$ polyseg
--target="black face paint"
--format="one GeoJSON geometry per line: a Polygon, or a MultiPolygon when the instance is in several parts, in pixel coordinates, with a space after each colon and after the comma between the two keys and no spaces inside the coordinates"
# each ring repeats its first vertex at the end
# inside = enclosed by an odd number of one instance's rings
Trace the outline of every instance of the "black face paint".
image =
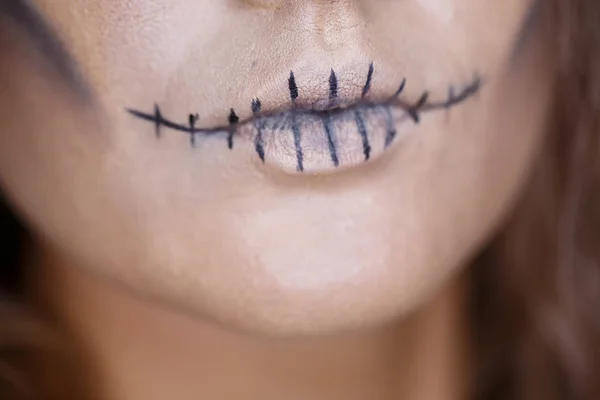
{"type": "Polygon", "coordinates": [[[406,79],[404,78],[401,83],[397,90],[394,94],[393,97],[396,98],[400,96],[404,89],[406,84],[406,79]]]}
{"type": "MultiPolygon", "coordinates": [[[[346,118],[350,111],[362,143],[362,149],[365,162],[370,159],[372,150],[367,126],[364,119],[367,112],[384,112],[386,126],[385,149],[391,144],[398,134],[392,116],[392,108],[401,108],[415,124],[419,123],[423,112],[439,110],[447,110],[461,103],[475,94],[481,89],[482,81],[476,74],[471,83],[458,91],[454,85],[449,85],[446,100],[439,102],[429,102],[429,92],[425,91],[415,103],[404,102],[400,97],[407,84],[406,78],[402,80],[397,89],[385,102],[369,102],[364,99],[369,90],[374,68],[370,63],[365,84],[361,93],[361,99],[349,107],[319,110],[311,109],[302,109],[295,101],[300,97],[295,75],[291,72],[287,82],[292,104],[287,110],[271,112],[263,112],[261,101],[257,98],[251,101],[252,116],[245,120],[241,120],[232,108],[227,118],[227,125],[210,128],[199,128],[195,125],[198,120],[197,114],[190,115],[188,123],[184,125],[173,122],[163,117],[158,106],[155,106],[154,115],[131,109],[126,109],[130,114],[138,118],[153,122],[155,126],[156,136],[160,137],[160,126],[189,134],[191,146],[195,145],[195,137],[199,134],[207,136],[225,133],[227,138],[227,147],[233,150],[233,139],[240,128],[245,130],[250,123],[254,128],[254,146],[257,154],[263,163],[265,162],[265,149],[263,136],[266,129],[281,131],[281,134],[292,133],[296,159],[296,170],[300,172],[304,171],[304,155],[302,147],[302,125],[307,121],[321,121],[324,132],[332,165],[338,168],[339,162],[334,124],[340,118],[346,118]]],[[[338,83],[335,71],[330,72],[328,97],[330,101],[338,98],[338,83]]]]}
{"type": "Polygon", "coordinates": [[[228,135],[228,147],[229,149],[233,149],[233,136],[234,136],[239,118],[236,114],[233,108],[231,108],[228,120],[230,127],[228,135]]]}
{"type": "Polygon", "coordinates": [[[154,108],[155,124],[155,135],[158,140],[161,136],[161,130],[160,132],[162,117],[159,107],[156,103],[154,108]]]}
{"type": "Polygon", "coordinates": [[[374,71],[374,66],[372,62],[369,65],[368,73],[367,74],[367,78],[362,91],[361,97],[364,98],[368,93],[370,89],[371,85],[372,78],[374,71]]]}
{"type": "Polygon", "coordinates": [[[336,103],[338,95],[338,82],[337,77],[335,72],[332,68],[331,71],[329,81],[329,102],[330,106],[334,106],[336,103]]]}
{"type": "Polygon", "coordinates": [[[292,129],[296,154],[296,158],[297,164],[296,168],[298,172],[304,172],[304,156],[301,144],[301,133],[300,128],[295,116],[292,116],[292,129]]]}
{"type": "Polygon", "coordinates": [[[363,152],[365,161],[369,161],[371,150],[371,148],[367,131],[361,110],[356,109],[354,112],[355,123],[357,127],[358,132],[362,140],[363,146],[363,152]]]}
{"type": "Polygon", "coordinates": [[[333,125],[331,121],[331,117],[329,113],[326,113],[323,117],[323,124],[325,132],[327,139],[330,156],[334,167],[339,167],[339,159],[337,154],[337,150],[335,141],[333,125]]]}
{"type": "MultiPolygon", "coordinates": [[[[255,123],[257,131],[255,142],[255,149],[260,158],[263,163],[265,162],[265,156],[263,138],[262,139],[263,122],[258,118],[255,123]]],[[[255,116],[259,114],[262,106],[260,101],[257,97],[256,99],[252,100],[251,106],[252,112],[255,116]]]]}
{"type": "Polygon", "coordinates": [[[190,145],[195,148],[195,138],[197,133],[195,127],[195,125],[198,119],[199,119],[199,115],[197,114],[190,114],[188,118],[188,122],[190,127],[190,145]]]}
{"type": "Polygon", "coordinates": [[[385,148],[389,147],[395,138],[397,134],[396,128],[393,121],[393,117],[390,109],[386,108],[385,110],[386,114],[386,125],[387,133],[385,141],[385,148]]]}
{"type": "Polygon", "coordinates": [[[288,80],[288,85],[290,94],[290,98],[294,104],[299,95],[298,90],[293,72],[294,71],[290,71],[290,76],[288,80]]]}
{"type": "Polygon", "coordinates": [[[427,101],[429,94],[428,92],[424,92],[421,97],[414,106],[410,107],[407,111],[407,112],[413,120],[416,125],[420,122],[420,118],[419,111],[423,108],[427,101]]]}

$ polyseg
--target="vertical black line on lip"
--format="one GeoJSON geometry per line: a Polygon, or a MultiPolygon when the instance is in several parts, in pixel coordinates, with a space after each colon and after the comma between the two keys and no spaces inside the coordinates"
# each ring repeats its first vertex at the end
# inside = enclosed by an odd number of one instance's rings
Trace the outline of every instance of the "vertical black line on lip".
{"type": "Polygon", "coordinates": [[[395,126],[393,122],[393,118],[391,108],[390,106],[385,106],[384,108],[386,115],[386,125],[387,131],[384,148],[385,147],[386,149],[392,143],[395,138],[397,134],[397,132],[395,126]]]}
{"type": "Polygon", "coordinates": [[[304,172],[303,157],[303,151],[301,145],[301,133],[300,128],[297,121],[295,117],[292,117],[292,128],[294,140],[297,162],[297,166],[296,168],[298,172],[304,172]]]}
{"type": "Polygon", "coordinates": [[[230,112],[230,113],[228,117],[229,129],[227,140],[228,146],[229,149],[233,149],[233,137],[235,133],[237,125],[239,121],[239,117],[236,115],[235,110],[231,107],[230,112]]]}
{"type": "Polygon", "coordinates": [[[257,97],[256,99],[252,99],[251,108],[253,114],[255,115],[261,112],[262,105],[259,99],[257,97]]]}
{"type": "Polygon", "coordinates": [[[294,104],[298,96],[298,88],[295,79],[293,71],[290,71],[290,76],[288,80],[288,84],[290,95],[291,100],[294,104]]]}
{"type": "Polygon", "coordinates": [[[338,82],[337,77],[335,72],[332,68],[331,71],[329,79],[329,97],[330,105],[334,105],[337,99],[338,95],[338,82]]]}
{"type": "Polygon", "coordinates": [[[369,66],[368,74],[367,75],[367,79],[363,88],[361,96],[363,98],[366,96],[370,89],[371,85],[372,78],[374,70],[374,67],[372,61],[369,66]]]}
{"type": "MultiPolygon", "coordinates": [[[[262,135],[263,123],[258,119],[255,123],[255,126],[257,130],[257,134],[255,140],[255,150],[264,164],[265,161],[265,156],[263,139],[262,135]]],[[[252,114],[257,115],[261,110],[262,106],[260,100],[257,98],[252,100],[251,109],[252,107],[252,114]]]]}
{"type": "Polygon", "coordinates": [[[339,161],[336,148],[334,136],[333,127],[331,121],[330,115],[331,114],[327,113],[323,115],[323,125],[326,133],[330,155],[332,161],[334,166],[337,167],[339,166],[339,161]]]}
{"type": "Polygon", "coordinates": [[[397,98],[403,91],[405,87],[406,83],[406,78],[403,78],[400,85],[392,97],[393,98],[397,98]]]}
{"type": "Polygon", "coordinates": [[[358,132],[362,139],[363,145],[363,153],[366,161],[368,161],[370,157],[371,149],[367,132],[364,120],[361,111],[357,109],[354,111],[355,121],[358,131],[358,132]]]}

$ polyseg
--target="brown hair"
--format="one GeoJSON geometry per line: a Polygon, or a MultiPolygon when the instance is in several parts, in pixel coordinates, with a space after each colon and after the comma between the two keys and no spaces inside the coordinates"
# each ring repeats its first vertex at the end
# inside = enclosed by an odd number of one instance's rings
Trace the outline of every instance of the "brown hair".
{"type": "MultiPolygon", "coordinates": [[[[596,0],[542,0],[540,7],[551,20],[555,61],[553,105],[544,147],[530,181],[511,217],[501,231],[489,244],[469,269],[472,284],[471,309],[471,338],[475,362],[472,399],[491,400],[501,399],[590,400],[600,398],[600,350],[600,156],[598,139],[600,132],[600,2],[596,0]]],[[[32,356],[40,353],[56,358],[55,345],[51,331],[18,302],[19,272],[17,255],[23,230],[10,211],[0,210],[0,238],[5,246],[0,253],[0,289],[6,294],[0,301],[0,398],[10,400],[40,398],[42,383],[27,365],[32,356]]],[[[61,398],[79,398],[73,395],[61,398]]]]}
{"type": "Polygon", "coordinates": [[[544,0],[542,7],[552,22],[555,77],[552,109],[544,148],[528,186],[513,214],[502,231],[492,241],[472,267],[472,337],[478,363],[474,380],[474,399],[600,399],[600,385],[596,379],[600,376],[600,234],[600,181],[598,137],[600,129],[600,3],[596,0],[544,0]]]}

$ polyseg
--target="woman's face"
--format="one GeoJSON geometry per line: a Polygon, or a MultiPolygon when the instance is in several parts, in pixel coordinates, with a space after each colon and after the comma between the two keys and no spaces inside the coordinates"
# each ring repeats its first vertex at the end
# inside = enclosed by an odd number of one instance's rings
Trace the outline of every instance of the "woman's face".
{"type": "Polygon", "coordinates": [[[65,260],[174,307],[242,329],[269,334],[317,333],[373,326],[402,316],[430,298],[486,240],[521,190],[541,140],[551,78],[544,40],[542,3],[531,0],[301,0],[4,0],[0,5],[0,182],[6,194],[39,238],[65,260]]]}

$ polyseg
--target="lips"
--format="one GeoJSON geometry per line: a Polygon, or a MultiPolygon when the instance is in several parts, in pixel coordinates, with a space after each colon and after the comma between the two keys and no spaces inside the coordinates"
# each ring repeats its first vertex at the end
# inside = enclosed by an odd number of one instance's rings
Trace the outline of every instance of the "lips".
{"type": "Polygon", "coordinates": [[[329,109],[321,111],[297,109],[293,109],[255,119],[240,126],[237,131],[240,138],[247,138],[253,143],[256,153],[263,163],[276,167],[288,172],[316,173],[355,166],[378,157],[396,140],[398,128],[402,123],[412,121],[407,112],[397,107],[392,107],[386,104],[359,104],[348,107],[329,109]]]}
{"type": "MultiPolygon", "coordinates": [[[[158,138],[164,129],[184,132],[189,135],[192,146],[204,136],[221,136],[226,139],[224,149],[232,149],[237,146],[251,146],[261,164],[290,173],[323,173],[355,167],[380,157],[394,144],[400,134],[409,131],[409,126],[418,124],[423,113],[456,106],[477,92],[482,84],[478,77],[458,92],[451,86],[445,101],[434,103],[428,102],[429,93],[425,92],[413,103],[403,100],[401,96],[406,84],[405,79],[385,97],[376,100],[369,94],[374,68],[370,63],[363,86],[358,98],[340,97],[336,73],[332,69],[329,76],[329,91],[320,90],[322,96],[302,96],[303,91],[292,71],[288,79],[289,99],[285,105],[265,111],[259,98],[253,99],[250,104],[251,116],[243,120],[239,118],[235,110],[231,109],[226,125],[210,128],[200,128],[197,115],[190,114],[187,124],[176,123],[163,116],[157,104],[152,115],[133,109],[126,109],[133,116],[153,123],[158,138]]],[[[304,89],[308,93],[318,93],[319,90],[304,89]]]]}

